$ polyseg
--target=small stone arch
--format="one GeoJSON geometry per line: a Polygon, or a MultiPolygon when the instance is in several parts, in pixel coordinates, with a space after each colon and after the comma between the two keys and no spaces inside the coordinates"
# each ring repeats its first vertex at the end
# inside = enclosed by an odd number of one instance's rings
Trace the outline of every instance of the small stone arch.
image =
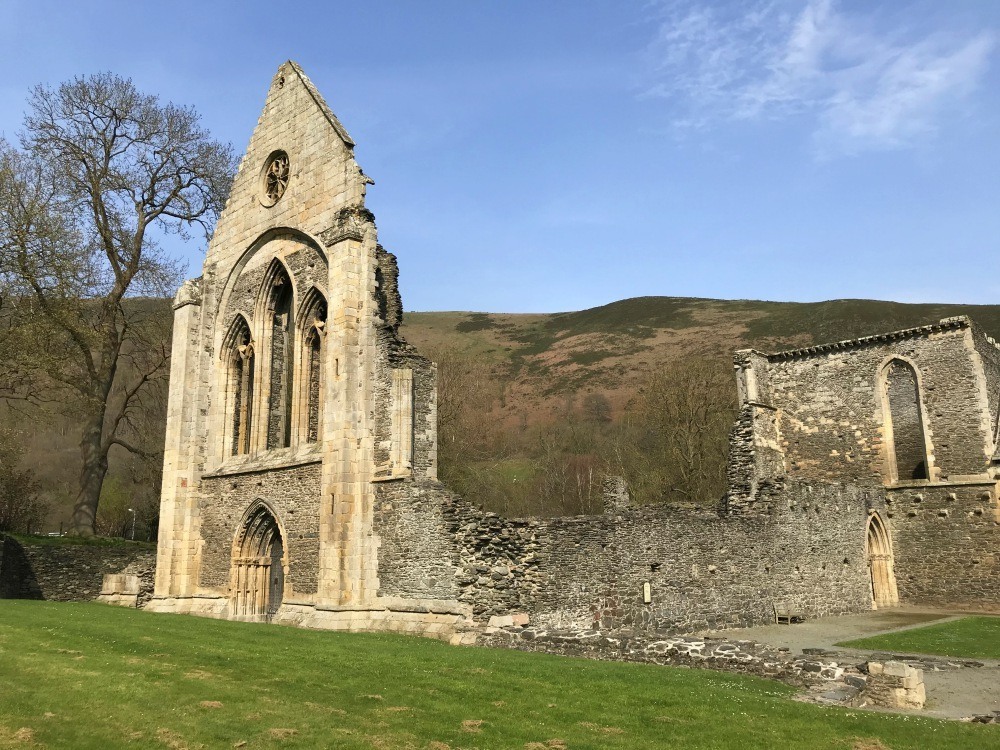
{"type": "Polygon", "coordinates": [[[254,621],[270,621],[280,608],[284,596],[287,553],[284,534],[274,511],[263,500],[258,500],[247,510],[236,530],[232,550],[230,597],[230,612],[235,619],[254,621]]]}
{"type": "Polygon", "coordinates": [[[888,359],[880,369],[878,379],[878,392],[881,404],[881,420],[883,428],[883,444],[884,472],[886,483],[890,485],[900,481],[929,480],[933,477],[932,454],[928,438],[919,371],[913,363],[901,357],[896,356],[888,359]]]}
{"type": "Polygon", "coordinates": [[[891,538],[881,516],[874,510],[869,515],[866,527],[866,556],[870,575],[873,609],[880,609],[894,607],[900,605],[895,575],[891,538]]]}

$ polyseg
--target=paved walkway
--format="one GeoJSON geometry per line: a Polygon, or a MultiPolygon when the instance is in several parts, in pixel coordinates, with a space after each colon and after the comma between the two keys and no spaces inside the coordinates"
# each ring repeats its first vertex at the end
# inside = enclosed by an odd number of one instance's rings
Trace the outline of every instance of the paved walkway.
{"type": "MultiPolygon", "coordinates": [[[[823,649],[834,653],[829,657],[839,663],[858,663],[868,660],[872,652],[839,647],[834,644],[847,640],[900,631],[953,620],[972,613],[912,608],[900,608],[843,616],[820,618],[792,625],[773,625],[713,632],[731,639],[748,639],[790,649],[794,653],[807,649],[823,649]]],[[[976,660],[983,662],[984,666],[924,672],[927,701],[923,714],[945,718],[961,718],[1000,710],[1000,660],[976,660]]]]}

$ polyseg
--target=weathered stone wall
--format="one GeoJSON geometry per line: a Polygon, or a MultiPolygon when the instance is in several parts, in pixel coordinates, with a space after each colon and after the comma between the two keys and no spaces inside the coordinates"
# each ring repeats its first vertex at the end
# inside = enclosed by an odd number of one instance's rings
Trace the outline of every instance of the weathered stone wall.
{"type": "Polygon", "coordinates": [[[997,558],[1000,538],[994,485],[989,483],[959,486],[887,489],[887,513],[894,551],[896,580],[901,600],[906,603],[936,606],[960,605],[966,607],[1000,610],[1000,562],[997,558]]]}
{"type": "Polygon", "coordinates": [[[1000,349],[967,318],[952,318],[937,324],[845,342],[753,358],[743,351],[736,354],[736,365],[742,398],[756,394],[769,400],[767,410],[745,401],[732,440],[730,513],[767,512],[772,499],[772,484],[788,478],[823,479],[873,488],[884,487],[887,523],[891,536],[894,572],[900,598],[904,603],[995,608],[1000,600],[1000,580],[995,553],[1000,518],[996,481],[989,466],[995,449],[994,435],[1000,373],[1000,349]],[[773,434],[783,459],[781,466],[769,453],[773,434]],[[766,382],[766,392],[755,384],[766,382]]]}
{"type": "Polygon", "coordinates": [[[201,512],[201,530],[205,543],[202,554],[201,585],[226,596],[230,582],[232,547],[241,521],[248,508],[257,500],[261,500],[271,508],[282,532],[282,539],[288,561],[288,574],[285,580],[285,598],[295,598],[296,594],[316,594],[317,585],[319,546],[320,468],[318,461],[303,465],[208,477],[202,480],[201,493],[205,499],[201,512]]]}
{"type": "Polygon", "coordinates": [[[780,491],[785,475],[784,455],[779,447],[778,410],[771,406],[748,402],[742,405],[729,437],[729,453],[727,467],[728,490],[724,502],[724,511],[728,514],[747,514],[770,511],[769,497],[775,491],[780,491]]]}
{"type": "Polygon", "coordinates": [[[790,483],[774,495],[774,513],[749,516],[732,516],[655,506],[619,510],[610,515],[547,519],[507,519],[483,512],[431,482],[418,489],[407,483],[381,486],[375,514],[375,531],[380,540],[379,569],[380,595],[455,598],[472,606],[475,618],[483,622],[496,615],[526,612],[533,622],[556,627],[590,627],[688,632],[704,628],[736,627],[773,621],[774,604],[786,605],[810,616],[868,609],[872,602],[864,548],[868,510],[883,508],[881,493],[832,485],[790,483]],[[647,583],[650,602],[643,601],[647,583]]]}
{"type": "Polygon", "coordinates": [[[445,505],[452,500],[452,494],[439,482],[397,480],[377,485],[373,528],[378,541],[378,563],[379,597],[455,600],[458,592],[455,538],[451,521],[445,514],[445,505]]]}
{"type": "Polygon", "coordinates": [[[100,594],[104,575],[128,570],[143,579],[145,589],[151,588],[156,554],[155,550],[144,544],[124,544],[120,546],[33,543],[26,539],[0,535],[0,598],[42,599],[60,601],[93,600],[100,594]]]}
{"type": "Polygon", "coordinates": [[[909,335],[873,337],[846,345],[771,355],[768,367],[774,407],[780,408],[780,440],[789,477],[877,485],[885,481],[882,404],[878,390],[883,366],[894,357],[911,363],[918,374],[926,436],[935,472],[930,478],[944,480],[952,476],[981,474],[988,462],[987,448],[992,445],[987,418],[984,423],[984,395],[978,386],[972,334],[965,318],[956,323],[924,327],[909,335]]]}

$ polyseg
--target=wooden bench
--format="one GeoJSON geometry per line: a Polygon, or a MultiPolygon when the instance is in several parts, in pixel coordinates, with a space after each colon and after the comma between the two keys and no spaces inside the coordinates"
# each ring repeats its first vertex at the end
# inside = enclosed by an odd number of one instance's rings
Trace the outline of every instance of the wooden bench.
{"type": "Polygon", "coordinates": [[[774,604],[774,614],[776,624],[784,624],[801,623],[805,621],[805,616],[800,612],[792,608],[788,605],[782,604],[774,604]]]}

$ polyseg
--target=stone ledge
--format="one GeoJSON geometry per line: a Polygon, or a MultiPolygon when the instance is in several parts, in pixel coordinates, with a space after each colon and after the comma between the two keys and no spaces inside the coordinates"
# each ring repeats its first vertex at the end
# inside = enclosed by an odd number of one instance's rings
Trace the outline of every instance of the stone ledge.
{"type": "Polygon", "coordinates": [[[319,448],[310,447],[306,449],[298,449],[293,452],[289,449],[281,449],[264,454],[256,454],[238,459],[234,457],[222,465],[204,473],[202,477],[207,479],[256,473],[313,464],[320,464],[323,460],[323,456],[319,448]]]}

